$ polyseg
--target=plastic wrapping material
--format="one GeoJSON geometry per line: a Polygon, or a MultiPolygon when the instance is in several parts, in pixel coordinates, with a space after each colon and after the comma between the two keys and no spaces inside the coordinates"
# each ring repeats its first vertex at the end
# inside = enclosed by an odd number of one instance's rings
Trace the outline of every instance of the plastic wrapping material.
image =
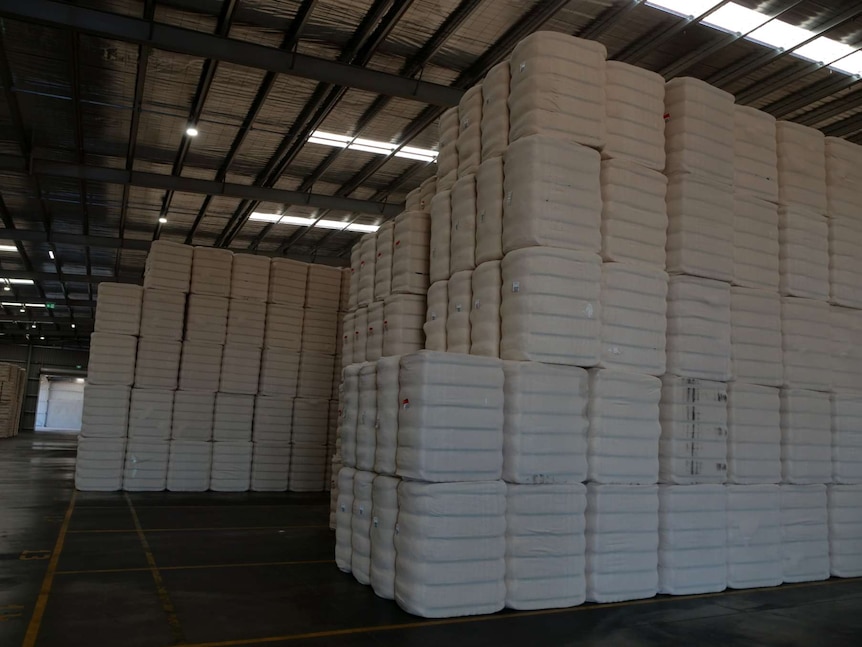
{"type": "Polygon", "coordinates": [[[330,496],[330,503],[329,526],[330,530],[336,530],[336,524],[337,502],[339,492],[338,489],[338,475],[343,466],[340,459],[340,455],[336,453],[332,457],[329,468],[330,496]]]}
{"type": "Polygon", "coordinates": [[[357,429],[359,410],[359,378],[360,364],[352,364],[344,368],[341,392],[340,414],[338,436],[341,442],[341,452],[343,464],[348,467],[355,467],[356,463],[357,441],[357,429]]]}
{"type": "Polygon", "coordinates": [[[448,353],[421,351],[401,358],[399,381],[399,397],[401,401],[398,420],[397,476],[428,481],[478,481],[500,479],[503,457],[503,377],[502,362],[496,359],[448,353]]]}
{"type": "Polygon", "coordinates": [[[452,214],[451,207],[451,190],[438,192],[431,201],[430,210],[430,240],[429,280],[432,284],[442,280],[447,280],[451,273],[450,269],[451,225],[452,214]]]}
{"type": "Polygon", "coordinates": [[[776,205],[745,194],[734,193],[733,244],[733,285],[769,290],[777,293],[779,285],[779,258],[778,209],[776,205]]]}
{"type": "Polygon", "coordinates": [[[350,262],[350,276],[349,287],[348,310],[352,311],[356,309],[358,305],[358,299],[360,259],[360,243],[356,243],[351,249],[350,262]]]}
{"type": "Polygon", "coordinates": [[[829,257],[830,299],[832,303],[862,309],[862,283],[857,279],[862,273],[862,256],[857,252],[862,246],[862,207],[858,215],[851,217],[831,217],[828,222],[829,226],[829,257]]]}
{"type": "Polygon", "coordinates": [[[482,85],[477,84],[465,92],[458,105],[459,131],[456,144],[458,159],[458,176],[463,177],[469,174],[475,173],[481,160],[481,128],[483,104],[482,85]]]}
{"type": "Polygon", "coordinates": [[[267,301],[272,304],[298,307],[305,303],[305,294],[309,268],[309,264],[285,258],[272,258],[270,265],[270,269],[267,301]]]}
{"type": "Polygon", "coordinates": [[[501,263],[497,261],[488,261],[479,265],[473,273],[472,278],[472,291],[473,301],[470,313],[470,333],[471,337],[470,354],[494,357],[500,357],[500,347],[501,325],[500,318],[502,278],[501,273],[501,263]]]}
{"type": "Polygon", "coordinates": [[[185,341],[182,345],[182,354],[178,385],[180,390],[214,392],[218,390],[220,379],[221,365],[223,346],[210,343],[200,343],[185,341]]]}
{"type": "Polygon", "coordinates": [[[588,482],[586,517],[586,599],[595,602],[612,602],[653,597],[658,591],[659,502],[657,486],[602,485],[588,482]]]}
{"type": "Polygon", "coordinates": [[[376,595],[386,599],[395,599],[395,564],[396,558],[394,541],[398,510],[397,486],[400,480],[394,477],[377,475],[372,484],[372,506],[373,514],[370,532],[371,550],[370,573],[370,583],[376,595]]]}
{"type": "Polygon", "coordinates": [[[131,386],[134,382],[137,344],[138,340],[135,336],[100,332],[93,332],[90,337],[90,349],[87,379],[89,384],[100,385],[114,385],[131,386]]]}
{"type": "Polygon", "coordinates": [[[75,477],[75,487],[82,491],[116,491],[122,489],[126,438],[91,438],[82,435],[78,437],[75,477]]]}
{"type": "Polygon", "coordinates": [[[231,299],[228,309],[228,315],[225,344],[241,344],[254,345],[259,348],[263,347],[267,307],[265,302],[239,299],[231,299]]]}
{"type": "Polygon", "coordinates": [[[288,485],[288,490],[292,492],[319,492],[324,491],[327,482],[325,473],[326,464],[332,454],[325,445],[294,443],[291,450],[291,461],[288,485]]]}
{"type": "Polygon", "coordinates": [[[377,410],[377,362],[366,362],[361,365],[359,373],[358,402],[358,412],[356,438],[356,466],[357,470],[373,471],[375,462],[377,410]]]}
{"type": "Polygon", "coordinates": [[[448,307],[448,280],[434,282],[428,289],[426,318],[423,328],[425,339],[425,346],[426,350],[445,351],[447,347],[446,334],[446,322],[448,307]]]}
{"type": "Polygon", "coordinates": [[[423,349],[425,342],[423,328],[426,312],[426,295],[393,295],[386,299],[384,309],[383,336],[383,356],[401,355],[423,349]]]}
{"type": "Polygon", "coordinates": [[[128,438],[144,439],[169,440],[171,433],[171,424],[174,396],[174,392],[169,390],[146,389],[132,388],[129,405],[128,438]]]}
{"type": "Polygon", "coordinates": [[[340,348],[342,356],[342,369],[353,362],[353,347],[355,335],[355,312],[344,314],[342,328],[342,339],[340,348]]]}
{"type": "Polygon", "coordinates": [[[343,467],[338,474],[338,496],[336,506],[335,560],[337,567],[344,572],[351,573],[352,557],[352,527],[354,492],[354,476],[357,471],[349,467],[343,467]]]}
{"type": "Polygon", "coordinates": [[[827,301],[829,297],[829,235],[827,219],[818,213],[780,207],[779,212],[780,266],[780,291],[782,295],[802,297],[827,301]]]}
{"type": "Polygon", "coordinates": [[[261,256],[249,254],[234,254],[231,274],[230,293],[231,299],[251,300],[265,302],[269,294],[270,258],[266,256],[261,256]]]}
{"type": "Polygon", "coordinates": [[[727,485],[727,586],[738,589],[776,586],[782,582],[783,572],[781,549],[780,493],[778,485],[727,485]]]}
{"type": "Polygon", "coordinates": [[[376,249],[377,253],[375,265],[374,299],[377,301],[383,301],[391,292],[394,223],[387,222],[378,227],[377,234],[376,249]]]}
{"type": "Polygon", "coordinates": [[[776,133],[776,120],[772,115],[748,106],[734,105],[734,182],[735,190],[742,194],[774,203],[778,203],[778,171],[776,133]]]}
{"type": "Polygon", "coordinates": [[[508,103],[510,80],[510,65],[507,60],[492,67],[488,72],[482,82],[482,92],[483,102],[481,120],[481,158],[482,162],[493,157],[502,155],[508,145],[509,126],[509,116],[508,103]]]}
{"type": "MultiPolygon", "coordinates": [[[[420,194],[419,207],[416,211],[422,211],[430,213],[430,203],[435,194],[440,191],[447,190],[438,186],[437,176],[433,175],[420,183],[420,194]]],[[[406,211],[410,211],[410,209],[406,209],[406,211]]],[[[438,163],[438,170],[439,168],[439,161],[438,163]]]]}
{"type": "Polygon", "coordinates": [[[373,472],[357,470],[354,475],[351,529],[351,572],[359,583],[366,585],[370,584],[371,550],[371,541],[370,534],[373,517],[372,492],[372,487],[375,476],[373,472]]]}
{"type": "Polygon", "coordinates": [[[667,211],[668,219],[667,242],[667,270],[671,273],[682,273],[729,282],[733,279],[734,251],[734,209],[732,188],[702,177],[688,174],[678,174],[669,177],[667,192],[667,211]]]}
{"type": "Polygon", "coordinates": [[[451,193],[450,263],[449,269],[451,274],[475,268],[476,262],[475,258],[477,213],[476,176],[471,174],[461,177],[453,186],[451,193]]]}
{"type": "Polygon", "coordinates": [[[185,293],[189,292],[193,253],[193,247],[164,240],[154,240],[151,245],[146,258],[145,265],[143,287],[149,289],[175,290],[185,293]]]}
{"type": "MultiPolygon", "coordinates": [[[[340,292],[338,308],[339,312],[346,311],[348,308],[348,303],[350,299],[351,283],[351,272],[350,268],[342,268],[340,271],[340,292]]],[[[329,277],[329,272],[321,274],[324,277],[329,277]]],[[[314,287],[319,287],[319,281],[315,281],[314,287]]],[[[314,303],[316,299],[312,299],[312,303],[314,303]]],[[[392,224],[393,223],[389,222],[387,225],[392,224]]],[[[391,268],[391,260],[390,262],[390,270],[391,268]]]]}
{"type": "Polygon", "coordinates": [[[493,613],[503,608],[506,594],[505,571],[506,485],[500,481],[465,483],[429,483],[402,481],[398,486],[398,525],[395,537],[396,560],[395,575],[395,600],[401,608],[410,613],[424,617],[448,617],[493,613]]]}
{"type": "Polygon", "coordinates": [[[331,392],[332,375],[334,368],[334,356],[325,354],[303,351],[300,355],[297,392],[297,397],[308,398],[329,399],[331,392]]]}
{"type": "Polygon", "coordinates": [[[448,306],[446,322],[446,348],[448,352],[457,353],[469,353],[471,345],[470,315],[473,297],[472,292],[472,284],[473,270],[455,272],[448,282],[448,306]]]}
{"type": "Polygon", "coordinates": [[[832,451],[832,480],[837,483],[846,484],[862,484],[862,394],[834,394],[830,395],[831,409],[832,451]]]}
{"type": "Polygon", "coordinates": [[[153,289],[144,289],[143,292],[140,323],[140,338],[145,339],[161,339],[171,341],[182,341],[186,304],[186,294],[180,291],[153,289]]]}
{"type": "Polygon", "coordinates": [[[205,344],[224,344],[226,339],[229,305],[229,299],[225,298],[206,295],[197,295],[193,294],[188,296],[188,308],[186,318],[185,341],[205,344]]]}
{"type": "Polygon", "coordinates": [[[291,436],[293,409],[293,399],[278,396],[274,397],[259,395],[255,398],[255,403],[253,423],[253,442],[276,443],[285,443],[291,441],[291,436]]]}
{"type": "Polygon", "coordinates": [[[314,263],[309,265],[305,304],[306,309],[319,310],[333,312],[339,310],[341,300],[343,273],[341,268],[314,263]]]}
{"type": "Polygon", "coordinates": [[[799,389],[781,389],[781,446],[782,480],[787,483],[801,484],[828,483],[832,479],[831,410],[829,394],[799,389]]]}
{"type": "Polygon", "coordinates": [[[726,588],[727,572],[727,515],[726,510],[727,496],[723,485],[662,485],[658,487],[659,501],[659,545],[658,558],[659,592],[674,595],[683,595],[722,591],[726,588]]]}
{"type": "Polygon", "coordinates": [[[598,483],[651,484],[658,482],[659,472],[659,441],[662,431],[659,422],[659,405],[662,389],[661,381],[655,377],[606,369],[593,369],[589,371],[588,440],[588,480],[598,483]]]}
{"type": "Polygon", "coordinates": [[[666,375],[662,377],[660,413],[661,435],[659,454],[659,480],[665,483],[682,484],[725,483],[727,475],[727,386],[723,383],[666,375]]]}
{"type": "Polygon", "coordinates": [[[175,390],[177,385],[182,345],[179,341],[172,341],[149,338],[140,338],[138,342],[136,359],[134,385],[139,388],[164,389],[175,390]]]}
{"type": "Polygon", "coordinates": [[[88,438],[126,438],[128,429],[128,417],[131,389],[127,386],[103,385],[87,383],[84,388],[81,421],[81,436],[88,438]]]}
{"type": "Polygon", "coordinates": [[[858,187],[862,181],[862,146],[852,143],[841,137],[825,137],[827,209],[830,218],[848,218],[858,219],[862,206],[862,194],[858,191],[858,187]]]}
{"type": "Polygon", "coordinates": [[[486,159],[479,167],[476,177],[476,237],[475,260],[477,265],[490,260],[498,260],[503,258],[502,239],[504,191],[504,169],[503,156],[486,159]]]}
{"type": "Polygon", "coordinates": [[[383,355],[383,339],[384,303],[381,301],[371,303],[368,307],[367,315],[366,352],[366,360],[371,361],[375,361],[383,355]]]}
{"type": "Polygon", "coordinates": [[[789,387],[825,391],[830,389],[832,382],[833,358],[833,346],[829,324],[830,308],[827,303],[813,300],[793,297],[782,297],[781,302],[783,362],[784,366],[784,385],[789,387]]]}
{"type": "Polygon", "coordinates": [[[664,131],[664,106],[665,82],[661,75],[636,66],[617,61],[607,61],[605,73],[606,109],[607,132],[605,145],[602,151],[603,157],[629,160],[641,166],[659,171],[665,168],[664,131]]]}
{"type": "Polygon", "coordinates": [[[230,292],[233,254],[230,250],[214,247],[205,247],[197,246],[193,248],[192,261],[192,267],[190,281],[190,292],[194,294],[205,294],[223,297],[228,297],[230,292]]]}
{"type": "Polygon", "coordinates": [[[302,351],[332,355],[336,353],[338,345],[338,316],[337,312],[314,310],[309,309],[304,312],[302,335],[302,351]]]}
{"type": "Polygon", "coordinates": [[[293,444],[325,445],[327,440],[328,426],[328,401],[320,399],[302,398],[296,398],[293,402],[292,440],[293,444]]]}
{"type": "Polygon", "coordinates": [[[186,440],[171,440],[170,444],[166,486],[167,491],[180,492],[203,492],[208,490],[211,476],[212,454],[212,443],[206,441],[186,440]]]}
{"type": "Polygon", "coordinates": [[[601,310],[600,306],[601,260],[598,255],[554,248],[527,248],[508,253],[501,264],[502,283],[501,298],[501,334],[500,355],[503,359],[536,361],[589,367],[598,364],[601,350],[600,335],[601,310]]]}
{"type": "Polygon", "coordinates": [[[213,423],[213,440],[218,441],[250,441],[252,437],[253,416],[255,399],[253,395],[247,395],[224,393],[216,393],[213,423]]]}
{"type": "Polygon", "coordinates": [[[778,483],[781,479],[781,449],[780,396],[777,388],[735,382],[727,385],[727,482],[739,484],[778,483]]]}
{"type": "Polygon", "coordinates": [[[221,374],[219,385],[219,392],[253,395],[257,393],[259,378],[261,371],[261,349],[255,345],[228,343],[224,346],[222,355],[221,374]]]}
{"type": "Polygon", "coordinates": [[[362,307],[357,309],[354,315],[354,336],[352,345],[353,359],[354,363],[364,362],[366,358],[367,344],[367,332],[368,324],[367,307],[362,307]]]}
{"type": "Polygon", "coordinates": [[[166,440],[161,440],[146,438],[132,438],[127,442],[125,460],[123,472],[123,490],[128,491],[163,491],[166,487],[170,443],[166,440]]]}
{"type": "Polygon", "coordinates": [[[668,219],[666,197],[668,179],[662,173],[654,171],[627,160],[611,159],[602,161],[600,178],[602,201],[602,255],[604,260],[646,265],[663,270],[665,266],[668,219]]]}
{"type": "Polygon", "coordinates": [[[605,143],[606,126],[605,111],[605,70],[606,48],[598,42],[576,38],[566,34],[539,30],[523,39],[516,45],[510,59],[511,84],[508,102],[510,126],[509,142],[538,133],[600,149],[605,143]]]}
{"type": "Polygon", "coordinates": [[[524,610],[575,606],[584,603],[586,593],[585,570],[585,527],[586,487],[580,483],[547,485],[507,485],[506,514],[506,607],[524,610]]]}
{"type": "Polygon", "coordinates": [[[572,483],[587,480],[588,378],[585,369],[532,362],[505,361],[503,365],[504,377],[503,479],[509,483],[538,484],[572,483]]]}
{"type": "Polygon", "coordinates": [[[831,567],[831,575],[839,577],[855,577],[862,576],[862,485],[830,485],[827,490],[828,502],[829,536],[831,567]]]}
{"type": "Polygon", "coordinates": [[[188,391],[177,391],[174,395],[174,403],[171,427],[171,438],[177,440],[200,441],[208,441],[212,439],[215,401],[215,393],[188,391]]]}
{"type": "Polygon", "coordinates": [[[291,448],[289,443],[283,442],[279,443],[273,442],[254,442],[250,482],[251,491],[282,492],[287,490],[291,448]]]}
{"type": "Polygon", "coordinates": [[[741,287],[731,287],[731,358],[733,379],[749,383],[770,386],[780,386],[783,381],[783,357],[781,343],[781,299],[776,293],[766,290],[741,287]]]}
{"type": "Polygon", "coordinates": [[[291,398],[296,396],[300,361],[300,353],[279,348],[264,348],[262,354],[258,389],[258,393],[269,396],[279,396],[291,398]]]}
{"type": "Polygon", "coordinates": [[[362,237],[360,243],[360,268],[358,276],[358,282],[357,305],[361,307],[366,306],[374,300],[375,269],[377,252],[376,247],[376,233],[369,233],[362,237]]]}
{"type": "Polygon", "coordinates": [[[504,155],[504,191],[502,244],[504,252],[532,246],[546,246],[594,252],[601,250],[601,224],[602,202],[600,179],[601,158],[598,152],[551,135],[535,135],[512,142],[504,155]]]}
{"type": "Polygon", "coordinates": [[[393,294],[425,294],[429,285],[429,270],[431,217],[427,212],[405,212],[394,220],[393,243],[392,281],[391,290],[393,294]]]}
{"type": "Polygon", "coordinates": [[[331,446],[333,450],[328,452],[328,456],[331,456],[333,452],[338,441],[337,434],[337,429],[340,415],[339,410],[339,403],[338,399],[328,400],[328,411],[326,429],[326,442],[327,446],[331,446]]]}
{"type": "Polygon", "coordinates": [[[725,381],[731,378],[731,291],[729,283],[683,275],[670,276],[668,287],[667,314],[667,371],[680,376],[725,381]]]}
{"type": "Polygon", "coordinates": [[[779,120],[776,124],[776,130],[779,195],[779,205],[809,210],[822,215],[827,213],[825,143],[825,137],[820,130],[787,121],[779,120]]]}
{"type": "Polygon", "coordinates": [[[821,484],[813,485],[780,485],[783,582],[803,582],[829,579],[830,575],[828,512],[826,486],[821,484]]]}
{"type": "MultiPolygon", "coordinates": [[[[438,128],[439,142],[438,147],[437,170],[438,185],[445,178],[456,178],[458,166],[458,157],[457,142],[459,131],[459,123],[458,110],[457,106],[444,111],[439,119],[438,128]]],[[[437,191],[442,189],[438,186],[437,191]]]]}
{"type": "Polygon", "coordinates": [[[665,372],[666,360],[666,304],[668,284],[668,276],[664,271],[645,266],[632,265],[621,263],[604,263],[602,267],[601,304],[601,353],[600,366],[652,375],[661,375],[665,372]]]}
{"type": "Polygon", "coordinates": [[[405,209],[408,211],[412,211],[421,210],[421,201],[420,197],[421,189],[418,187],[413,190],[407,193],[405,200],[405,209]]]}
{"type": "Polygon", "coordinates": [[[689,77],[677,77],[665,84],[665,173],[692,173],[711,178],[713,182],[732,185],[734,176],[734,96],[701,80],[689,77]]]}
{"type": "Polygon", "coordinates": [[[398,426],[398,416],[400,407],[399,390],[400,356],[380,358],[377,363],[377,402],[376,407],[377,415],[374,471],[381,474],[394,475],[396,471],[396,453],[398,426]]]}
{"type": "Polygon", "coordinates": [[[99,285],[97,297],[96,312],[94,331],[101,333],[111,333],[121,335],[138,335],[140,330],[143,290],[139,285],[103,282],[99,285]]]}
{"type": "Polygon", "coordinates": [[[210,489],[217,492],[244,492],[249,490],[250,480],[253,446],[252,442],[225,441],[212,443],[213,450],[210,489]]]}

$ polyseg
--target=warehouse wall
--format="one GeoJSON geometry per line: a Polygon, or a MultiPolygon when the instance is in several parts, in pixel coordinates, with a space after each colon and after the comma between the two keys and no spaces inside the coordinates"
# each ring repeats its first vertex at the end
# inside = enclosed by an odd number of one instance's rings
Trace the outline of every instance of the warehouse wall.
{"type": "Polygon", "coordinates": [[[79,431],[81,427],[84,389],[84,381],[78,382],[76,378],[58,379],[51,379],[43,374],[41,378],[35,426],[36,430],[74,430],[79,431]]]}

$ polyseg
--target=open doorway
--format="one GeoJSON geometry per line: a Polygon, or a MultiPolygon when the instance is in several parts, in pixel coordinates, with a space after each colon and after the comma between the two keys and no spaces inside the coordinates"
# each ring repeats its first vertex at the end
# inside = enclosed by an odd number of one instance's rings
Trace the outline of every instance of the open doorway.
{"type": "Polygon", "coordinates": [[[65,375],[58,375],[42,374],[40,378],[39,396],[35,422],[35,432],[47,431],[80,432],[81,424],[85,378],[65,375]]]}

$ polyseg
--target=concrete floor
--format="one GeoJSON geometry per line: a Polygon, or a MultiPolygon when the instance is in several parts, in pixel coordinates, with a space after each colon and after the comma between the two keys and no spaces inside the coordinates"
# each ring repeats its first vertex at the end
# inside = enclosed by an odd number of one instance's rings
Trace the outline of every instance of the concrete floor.
{"type": "Polygon", "coordinates": [[[245,494],[73,494],[75,437],[41,433],[0,441],[0,645],[32,647],[214,647],[290,645],[340,647],[532,646],[763,645],[862,645],[862,578],[776,588],[677,598],[662,596],[647,601],[527,613],[508,612],[476,618],[429,621],[410,616],[337,570],[332,562],[333,534],[328,528],[328,496],[245,494]]]}

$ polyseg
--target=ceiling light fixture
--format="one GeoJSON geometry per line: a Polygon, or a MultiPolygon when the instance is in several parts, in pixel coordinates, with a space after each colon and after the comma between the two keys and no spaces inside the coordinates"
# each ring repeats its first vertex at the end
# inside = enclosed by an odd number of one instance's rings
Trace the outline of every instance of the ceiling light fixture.
{"type": "Polygon", "coordinates": [[[9,286],[8,284],[4,286],[4,291],[9,292],[7,291],[11,291],[11,289],[10,284],[9,286]]]}
{"type": "Polygon", "coordinates": [[[32,330],[33,329],[37,328],[37,326],[35,323],[31,325],[32,330]]]}
{"type": "Polygon", "coordinates": [[[158,222],[161,224],[166,224],[168,221],[166,217],[159,217],[158,222]]]}
{"type": "Polygon", "coordinates": [[[0,252],[17,252],[18,250],[16,246],[14,245],[0,245],[0,252]]]}
{"type": "Polygon", "coordinates": [[[4,277],[0,277],[0,280],[4,281],[10,285],[33,285],[34,281],[31,279],[9,278],[4,277]]]}
{"type": "Polygon", "coordinates": [[[50,259],[53,260],[55,259],[55,256],[53,250],[49,250],[48,254],[50,259]]]}
{"type": "Polygon", "coordinates": [[[189,126],[186,130],[186,135],[191,136],[189,137],[194,137],[198,136],[199,132],[197,128],[193,126],[189,126]]]}
{"type": "Polygon", "coordinates": [[[75,329],[76,328],[76,324],[72,323],[71,326],[72,329],[75,329]]]}
{"type": "Polygon", "coordinates": [[[40,340],[45,340],[45,337],[44,336],[40,336],[40,340]]]}
{"type": "Polygon", "coordinates": [[[26,312],[26,309],[22,307],[19,310],[19,312],[24,313],[26,312]]]}
{"type": "Polygon", "coordinates": [[[394,156],[428,162],[434,162],[437,157],[437,150],[405,146],[399,148],[397,144],[330,133],[318,130],[313,132],[307,141],[310,143],[350,149],[384,155],[394,154],[394,156]]]}
{"type": "Polygon", "coordinates": [[[283,224],[297,226],[316,226],[317,228],[366,233],[371,233],[375,232],[379,229],[379,225],[364,224],[322,219],[318,220],[314,218],[288,215],[252,213],[249,220],[268,222],[275,224],[283,224]]]}

